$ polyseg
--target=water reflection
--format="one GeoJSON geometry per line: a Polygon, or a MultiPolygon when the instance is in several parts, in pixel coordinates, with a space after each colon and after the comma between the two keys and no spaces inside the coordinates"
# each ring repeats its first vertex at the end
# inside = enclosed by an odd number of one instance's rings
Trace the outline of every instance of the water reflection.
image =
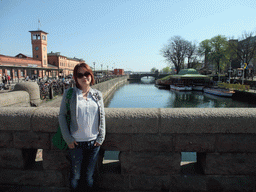
{"type": "Polygon", "coordinates": [[[146,77],[141,78],[141,81],[139,81],[143,84],[153,84],[155,82],[155,78],[150,76],[146,77]]]}
{"type": "Polygon", "coordinates": [[[256,107],[256,104],[251,104],[249,103],[236,101],[231,98],[220,97],[208,94],[201,92],[194,91],[188,92],[182,92],[171,90],[158,89],[151,83],[151,79],[146,79],[144,77],[142,82],[136,82],[125,85],[116,92],[113,97],[109,103],[106,107],[113,108],[249,108],[256,107]]]}
{"type": "Polygon", "coordinates": [[[254,105],[249,103],[236,101],[231,98],[220,97],[200,92],[192,91],[194,92],[182,92],[171,90],[170,89],[171,95],[170,99],[167,105],[167,108],[237,108],[241,108],[256,107],[255,103],[254,105]]]}
{"type": "MultiPolygon", "coordinates": [[[[135,82],[127,84],[122,87],[116,91],[110,102],[104,106],[111,108],[226,108],[238,107],[243,108],[252,107],[256,107],[256,105],[232,100],[232,98],[227,98],[219,97],[207,94],[200,92],[193,91],[189,92],[181,92],[170,90],[159,89],[156,87],[154,85],[150,79],[146,79],[144,78],[142,82],[135,82]]],[[[182,152],[182,161],[196,161],[196,153],[194,152],[192,153],[182,152]]],[[[114,152],[115,156],[112,154],[110,154],[110,159],[118,160],[118,152],[114,152]]]]}

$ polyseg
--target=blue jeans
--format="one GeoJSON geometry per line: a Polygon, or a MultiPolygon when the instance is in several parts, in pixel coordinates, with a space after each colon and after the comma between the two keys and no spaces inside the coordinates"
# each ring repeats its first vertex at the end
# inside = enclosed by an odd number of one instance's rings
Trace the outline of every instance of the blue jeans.
{"type": "Polygon", "coordinates": [[[69,157],[71,161],[70,182],[71,187],[72,191],[92,191],[93,189],[93,184],[94,180],[93,177],[95,168],[99,154],[100,146],[94,146],[95,141],[91,141],[87,142],[76,142],[79,144],[73,149],[69,149],[69,157]]]}

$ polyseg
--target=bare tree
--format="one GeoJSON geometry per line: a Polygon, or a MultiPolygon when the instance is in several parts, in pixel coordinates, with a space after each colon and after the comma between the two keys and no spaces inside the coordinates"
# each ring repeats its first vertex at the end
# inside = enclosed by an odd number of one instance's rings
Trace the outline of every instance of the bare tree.
{"type": "Polygon", "coordinates": [[[155,73],[156,69],[157,70],[154,66],[150,71],[151,73],[155,73]]]}
{"type": "Polygon", "coordinates": [[[194,68],[193,64],[195,63],[197,59],[196,60],[197,54],[197,48],[196,44],[191,42],[187,42],[187,51],[186,55],[188,60],[188,68],[194,68]]]}
{"type": "Polygon", "coordinates": [[[162,48],[161,53],[166,59],[166,60],[174,65],[176,69],[176,71],[178,74],[182,66],[184,66],[184,62],[187,52],[188,46],[188,42],[179,36],[174,36],[169,40],[169,44],[165,45],[163,49],[162,48]]]}
{"type": "Polygon", "coordinates": [[[244,32],[241,37],[237,40],[229,40],[229,46],[233,53],[235,53],[238,59],[241,63],[245,63],[249,64],[251,60],[255,57],[256,53],[256,36],[252,36],[255,34],[252,32],[244,32]]]}

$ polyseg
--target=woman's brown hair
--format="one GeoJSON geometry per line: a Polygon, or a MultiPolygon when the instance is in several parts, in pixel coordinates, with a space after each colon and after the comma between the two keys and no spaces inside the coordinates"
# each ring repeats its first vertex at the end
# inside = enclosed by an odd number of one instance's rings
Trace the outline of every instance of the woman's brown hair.
{"type": "Polygon", "coordinates": [[[79,89],[80,87],[80,86],[77,80],[78,69],[82,67],[86,69],[86,71],[90,73],[91,78],[91,82],[90,85],[94,85],[95,81],[93,73],[89,65],[85,63],[79,63],[81,64],[77,64],[74,69],[73,72],[73,77],[76,83],[76,85],[79,89]]]}

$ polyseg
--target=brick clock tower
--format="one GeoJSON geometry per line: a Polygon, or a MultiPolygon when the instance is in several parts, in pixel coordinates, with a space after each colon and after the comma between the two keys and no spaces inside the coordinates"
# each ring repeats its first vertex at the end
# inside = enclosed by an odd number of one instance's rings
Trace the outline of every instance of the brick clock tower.
{"type": "Polygon", "coordinates": [[[39,31],[29,31],[31,34],[32,51],[33,55],[33,59],[38,60],[40,60],[42,63],[42,67],[47,67],[47,60],[48,62],[47,55],[47,33],[41,30],[37,30],[39,31]]]}

